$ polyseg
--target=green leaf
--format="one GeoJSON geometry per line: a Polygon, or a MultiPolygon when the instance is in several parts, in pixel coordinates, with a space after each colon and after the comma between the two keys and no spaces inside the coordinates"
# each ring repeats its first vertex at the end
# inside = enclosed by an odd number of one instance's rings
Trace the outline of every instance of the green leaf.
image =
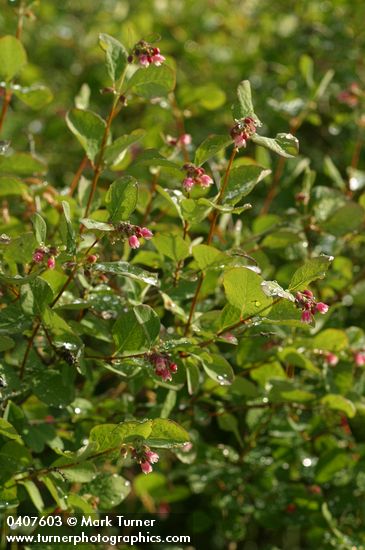
{"type": "Polygon", "coordinates": [[[74,397],[73,377],[65,376],[66,372],[65,368],[62,373],[52,369],[47,369],[42,373],[37,375],[33,380],[33,389],[34,393],[40,400],[49,405],[57,407],[63,407],[73,401],[74,397]]]}
{"type": "Polygon", "coordinates": [[[206,353],[202,353],[199,358],[202,362],[204,370],[208,376],[216,382],[223,386],[229,385],[233,382],[234,378],[234,373],[232,368],[225,358],[220,355],[206,353]]]}
{"type": "Polygon", "coordinates": [[[237,96],[238,100],[233,106],[233,112],[234,118],[239,119],[247,117],[251,117],[256,120],[257,125],[261,125],[261,123],[254,111],[252,100],[251,88],[249,80],[244,80],[238,85],[237,92],[237,96]]]}
{"type": "Polygon", "coordinates": [[[226,297],[230,304],[240,310],[241,317],[245,317],[262,314],[267,315],[272,303],[272,298],[265,295],[261,287],[262,278],[250,269],[243,267],[239,267],[226,270],[223,281],[226,297]]]}
{"type": "Polygon", "coordinates": [[[149,67],[139,69],[133,74],[128,83],[128,91],[131,91],[145,98],[149,99],[155,97],[165,96],[175,88],[175,71],[164,63],[163,65],[158,67],[154,65],[150,65],[149,67]]]}
{"type": "Polygon", "coordinates": [[[12,239],[5,249],[4,254],[4,259],[9,262],[24,263],[31,261],[34,250],[36,246],[36,242],[33,233],[29,232],[30,233],[25,233],[16,238],[12,239]]]}
{"type": "Polygon", "coordinates": [[[80,220],[81,222],[86,228],[91,230],[106,231],[111,232],[109,231],[114,231],[115,229],[113,225],[88,218],[84,218],[80,220]]]}
{"type": "Polygon", "coordinates": [[[12,176],[0,176],[0,197],[15,195],[22,195],[28,191],[27,185],[23,183],[20,179],[12,176]]]}
{"type": "Polygon", "coordinates": [[[95,443],[98,452],[104,451],[110,449],[121,446],[125,443],[131,443],[137,439],[147,439],[152,431],[152,420],[144,420],[142,421],[130,421],[117,424],[104,424],[96,426],[91,430],[89,438],[90,442],[95,443]]]}
{"type": "Polygon", "coordinates": [[[131,176],[123,176],[112,183],[109,188],[105,198],[105,203],[110,216],[110,221],[115,222],[128,220],[131,214],[136,207],[138,198],[138,190],[137,181],[131,176]]]}
{"type": "Polygon", "coordinates": [[[324,75],[319,84],[313,95],[313,99],[316,100],[320,99],[324,94],[335,74],[335,72],[333,69],[329,69],[324,75]]]}
{"type": "Polygon", "coordinates": [[[44,510],[44,502],[40,492],[37,486],[34,482],[30,480],[25,480],[27,481],[21,481],[21,483],[25,488],[28,493],[31,500],[38,511],[41,512],[44,510]]]}
{"type": "Polygon", "coordinates": [[[130,145],[139,141],[146,135],[146,131],[142,129],[136,129],[130,134],[124,135],[116,139],[112,144],[108,145],[105,149],[104,156],[104,160],[108,166],[112,168],[120,163],[123,159],[126,151],[130,145]]]}
{"type": "Polygon", "coordinates": [[[94,161],[100,149],[105,129],[105,121],[98,115],[91,111],[78,109],[74,108],[67,113],[66,118],[66,122],[70,130],[76,137],[84,149],[88,157],[92,161],[94,161]]]}
{"type": "Polygon", "coordinates": [[[300,56],[299,63],[299,67],[302,75],[306,81],[307,86],[311,89],[314,85],[313,74],[313,69],[314,65],[313,60],[309,55],[304,54],[300,56]]]}
{"type": "Polygon", "coordinates": [[[211,135],[202,142],[197,149],[195,155],[195,159],[194,163],[197,165],[201,165],[208,160],[214,156],[223,149],[224,149],[232,143],[231,137],[226,135],[211,135]]]}
{"type": "Polygon", "coordinates": [[[97,472],[94,464],[90,462],[83,462],[75,465],[75,460],[72,458],[61,457],[52,463],[52,469],[56,467],[60,469],[62,473],[62,477],[67,480],[73,483],[83,483],[92,481],[96,476],[97,472]],[[73,466],[71,467],[62,468],[62,466],[67,466],[71,465],[73,466]]]}
{"type": "Polygon", "coordinates": [[[259,395],[258,387],[254,383],[250,381],[245,378],[239,377],[237,376],[233,381],[230,389],[231,393],[246,397],[249,399],[256,399],[259,395]]]}
{"type": "Polygon", "coordinates": [[[148,445],[152,447],[165,448],[169,448],[177,446],[182,446],[191,440],[187,431],[174,421],[166,419],[159,418],[153,420],[151,433],[148,435],[147,440],[148,445]]]}
{"type": "Polygon", "coordinates": [[[248,195],[255,187],[255,186],[271,173],[271,170],[270,170],[258,165],[243,165],[231,170],[229,177],[228,184],[224,196],[224,201],[234,205],[240,201],[244,197],[248,195]]]}
{"type": "Polygon", "coordinates": [[[296,402],[300,403],[315,400],[315,394],[303,389],[299,386],[293,383],[286,380],[281,380],[275,379],[270,382],[272,386],[269,392],[269,398],[272,403],[285,401],[292,402],[296,402]]]}
{"type": "Polygon", "coordinates": [[[228,255],[212,246],[208,245],[201,244],[195,246],[192,250],[193,255],[198,265],[201,270],[205,270],[208,268],[223,268],[232,261],[232,258],[228,256],[228,255]]]}
{"type": "Polygon", "coordinates": [[[160,328],[160,323],[159,318],[152,308],[146,305],[140,305],[127,312],[121,314],[115,323],[112,330],[113,335],[116,345],[115,353],[127,354],[132,352],[139,353],[149,350],[159,336],[160,328]]]}
{"type": "Polygon", "coordinates": [[[14,340],[8,336],[4,335],[0,335],[0,352],[5,351],[6,351],[13,348],[15,344],[14,340]]]}
{"type": "Polygon", "coordinates": [[[296,349],[292,347],[286,347],[280,351],[278,355],[281,361],[288,365],[296,367],[305,369],[312,372],[319,374],[321,372],[319,368],[314,365],[306,356],[301,353],[296,349]]]}
{"type": "Polygon", "coordinates": [[[285,158],[291,158],[297,156],[299,149],[299,143],[297,138],[291,134],[287,133],[278,133],[275,138],[269,138],[255,134],[250,138],[255,144],[259,145],[271,150],[277,154],[285,158]]]}
{"type": "Polygon", "coordinates": [[[273,232],[265,237],[262,242],[262,246],[266,248],[273,249],[283,249],[289,246],[303,241],[298,233],[299,232],[280,230],[282,231],[273,232]]]}
{"type": "Polygon", "coordinates": [[[189,246],[188,242],[183,239],[180,235],[174,234],[159,234],[153,238],[153,243],[157,250],[163,255],[177,262],[184,259],[189,256],[189,246]]]}
{"type": "Polygon", "coordinates": [[[168,159],[162,155],[155,149],[147,149],[140,153],[133,164],[137,165],[141,164],[145,166],[159,167],[164,168],[169,172],[173,173],[175,177],[179,178],[183,177],[180,165],[168,159]]]}
{"type": "Polygon", "coordinates": [[[39,277],[37,277],[28,284],[21,287],[20,300],[23,311],[28,314],[37,316],[45,311],[45,308],[49,305],[53,298],[53,293],[51,288],[47,282],[39,277]]]}
{"type": "Polygon", "coordinates": [[[33,109],[38,110],[42,108],[52,101],[53,95],[51,91],[47,86],[41,85],[36,84],[29,87],[22,87],[18,85],[13,85],[12,88],[14,95],[24,103],[33,109]]]}
{"type": "Polygon", "coordinates": [[[38,244],[42,244],[46,242],[47,228],[45,220],[44,220],[40,214],[36,213],[35,212],[32,216],[32,221],[36,240],[38,244]]]}
{"type": "Polygon", "coordinates": [[[90,494],[99,499],[99,507],[101,511],[109,511],[118,505],[127,497],[130,492],[130,482],[118,474],[105,473],[101,473],[89,483],[83,485],[82,494],[90,494]]]}
{"type": "Polygon", "coordinates": [[[124,46],[117,40],[111,36],[102,32],[99,36],[99,43],[101,47],[105,53],[106,61],[106,65],[108,73],[113,82],[116,83],[122,76],[128,64],[128,53],[124,46]]]}
{"type": "Polygon", "coordinates": [[[22,176],[26,176],[46,173],[47,168],[44,162],[35,157],[28,153],[14,153],[8,156],[0,155],[0,172],[20,175],[22,176]]]}
{"type": "Polygon", "coordinates": [[[349,202],[338,209],[324,222],[320,224],[321,228],[325,231],[339,237],[355,231],[363,224],[365,212],[363,208],[358,204],[354,202],[349,202]]]}
{"type": "Polygon", "coordinates": [[[296,270],[290,282],[288,290],[291,292],[306,289],[311,282],[318,279],[322,279],[325,277],[327,269],[329,268],[330,264],[333,260],[333,257],[323,255],[307,261],[306,263],[296,270]]]}
{"type": "Polygon", "coordinates": [[[243,441],[239,429],[238,421],[236,417],[229,413],[223,411],[219,411],[220,413],[217,418],[219,428],[225,431],[232,432],[235,436],[240,445],[243,446],[243,441]]]}
{"type": "Polygon", "coordinates": [[[8,81],[14,77],[27,62],[27,57],[26,52],[20,40],[13,36],[8,35],[0,38],[0,77],[8,81]]]}
{"type": "Polygon", "coordinates": [[[285,299],[292,301],[290,302],[295,302],[295,299],[293,295],[289,292],[284,290],[277,282],[278,281],[264,281],[261,283],[261,287],[264,293],[268,296],[278,296],[285,299]]]}
{"type": "Polygon", "coordinates": [[[321,403],[331,409],[340,411],[345,413],[348,418],[353,418],[356,413],[356,409],[354,404],[348,399],[341,395],[337,394],[328,394],[321,399],[321,403]]]}
{"type": "Polygon", "coordinates": [[[187,360],[185,364],[186,366],[186,371],[187,383],[188,391],[189,395],[193,395],[198,391],[200,383],[200,371],[197,365],[190,360],[187,360]]]}
{"type": "Polygon", "coordinates": [[[72,223],[70,208],[69,202],[62,201],[63,215],[60,222],[60,231],[63,243],[65,244],[67,252],[73,255],[76,251],[76,247],[75,232],[72,223]]]}
{"type": "Polygon", "coordinates": [[[304,330],[309,330],[310,325],[303,323],[300,319],[300,311],[293,302],[286,300],[280,300],[278,303],[274,303],[267,317],[270,323],[280,325],[287,326],[296,327],[300,328],[304,330]]]}
{"type": "Polygon", "coordinates": [[[20,436],[12,425],[6,420],[2,418],[0,418],[0,436],[3,436],[9,439],[11,439],[19,442],[20,443],[22,442],[20,436]]]}
{"type": "Polygon", "coordinates": [[[311,340],[311,344],[315,350],[316,349],[323,350],[333,352],[339,352],[348,348],[349,346],[349,342],[348,337],[345,331],[338,329],[331,328],[322,331],[318,334],[311,340]]]}
{"type": "Polygon", "coordinates": [[[316,466],[315,471],[315,478],[316,482],[321,483],[325,483],[333,479],[334,474],[345,469],[346,468],[354,464],[353,459],[351,455],[348,451],[341,449],[330,449],[321,455],[316,466]]]}
{"type": "Polygon", "coordinates": [[[199,202],[193,199],[189,198],[183,198],[180,203],[181,211],[184,219],[190,223],[198,223],[204,219],[207,216],[211,209],[210,205],[203,204],[199,204],[199,202]]]}
{"type": "Polygon", "coordinates": [[[133,280],[138,280],[150,285],[155,286],[159,286],[158,276],[155,273],[149,272],[124,261],[119,261],[117,262],[99,262],[91,266],[91,269],[105,273],[109,273],[123,276],[129,278],[133,280]]]}

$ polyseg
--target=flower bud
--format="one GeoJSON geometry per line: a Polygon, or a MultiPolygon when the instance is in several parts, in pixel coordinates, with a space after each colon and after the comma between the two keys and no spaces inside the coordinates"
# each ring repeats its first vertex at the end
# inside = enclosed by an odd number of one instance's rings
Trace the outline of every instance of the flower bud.
{"type": "Polygon", "coordinates": [[[145,461],[140,464],[141,469],[144,474],[148,474],[152,472],[153,470],[153,469],[151,465],[148,461],[145,461]]]}
{"type": "Polygon", "coordinates": [[[52,270],[54,269],[56,264],[54,256],[52,256],[48,259],[47,264],[48,269],[52,270]]]}
{"type": "Polygon", "coordinates": [[[363,351],[362,351],[355,353],[355,354],[354,358],[356,366],[360,367],[365,365],[365,352],[363,351]]]}
{"type": "Polygon", "coordinates": [[[310,311],[306,310],[304,310],[301,315],[301,321],[304,323],[310,324],[312,321],[312,314],[310,311]]]}
{"type": "Polygon", "coordinates": [[[153,233],[148,228],[144,227],[142,228],[141,229],[141,236],[146,239],[151,239],[153,237],[153,233]]]}
{"type": "Polygon", "coordinates": [[[129,246],[133,249],[138,249],[140,245],[140,243],[138,239],[135,235],[131,235],[128,240],[129,246]]]}
{"type": "Polygon", "coordinates": [[[318,312],[322,314],[326,314],[328,312],[329,308],[330,307],[326,304],[322,302],[318,302],[316,305],[316,308],[318,312]]]}

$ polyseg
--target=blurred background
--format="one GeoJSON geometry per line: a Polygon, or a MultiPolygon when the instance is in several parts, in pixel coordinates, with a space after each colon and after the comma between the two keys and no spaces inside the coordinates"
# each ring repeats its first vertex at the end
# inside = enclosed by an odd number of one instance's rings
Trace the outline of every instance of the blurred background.
{"type": "MultiPolygon", "coordinates": [[[[131,47],[142,38],[156,43],[163,53],[177,63],[176,99],[186,118],[186,131],[194,135],[197,144],[210,133],[224,133],[232,124],[230,107],[239,80],[250,78],[256,109],[264,123],[263,134],[269,135],[288,130],[298,116],[303,120],[298,131],[302,153],[309,156],[315,170],[322,170],[324,154],[335,157],[340,169],[350,164],[354,145],[353,135],[357,130],[352,108],[338,102],[338,95],[355,81],[361,83],[365,79],[364,56],[364,31],[365,5],[362,1],[335,0],[296,2],[256,0],[239,1],[229,0],[140,0],[136,1],[104,0],[93,2],[86,0],[58,2],[43,0],[34,4],[33,14],[24,25],[23,38],[31,62],[22,73],[22,84],[47,83],[54,95],[53,101],[39,112],[35,120],[33,112],[17,103],[15,116],[8,117],[8,132],[12,134],[15,126],[19,146],[28,144],[31,135],[38,150],[44,150],[42,140],[47,139],[48,160],[57,185],[65,185],[77,163],[80,151],[73,142],[65,141],[68,162],[65,168],[58,143],[53,149],[54,138],[64,126],[63,113],[70,108],[84,83],[90,87],[90,108],[106,114],[111,99],[98,91],[109,84],[103,65],[103,54],[98,45],[98,32],[107,32],[131,47]],[[326,74],[330,83],[317,98],[313,99],[319,84],[326,74]]],[[[158,146],[161,133],[177,134],[171,112],[163,101],[152,108],[134,103],[126,112],[115,132],[148,126],[154,130],[149,136],[146,146],[158,146]]],[[[13,8],[18,0],[2,0],[0,23],[2,33],[14,33],[17,24],[13,8]]]]}
{"type": "MultiPolygon", "coordinates": [[[[21,35],[30,61],[21,74],[20,83],[24,86],[36,83],[47,84],[54,98],[35,112],[19,101],[14,101],[4,127],[3,138],[11,137],[14,149],[21,151],[31,150],[48,161],[48,182],[60,189],[68,187],[83,155],[82,149],[65,126],[65,114],[74,104],[82,102],[105,117],[110,108],[110,95],[99,92],[110,85],[104,66],[104,55],[98,44],[98,33],[104,32],[114,36],[130,48],[142,38],[158,45],[168,64],[177,66],[177,83],[174,97],[149,101],[134,98],[113,124],[114,136],[126,134],[138,127],[149,130],[143,146],[161,149],[168,135],[178,136],[174,108],[183,114],[185,128],[197,145],[211,133],[224,134],[232,127],[231,104],[235,97],[237,84],[244,79],[250,79],[255,109],[263,123],[262,135],[274,136],[278,132],[294,131],[300,142],[301,156],[281,165],[282,182],[272,199],[271,212],[292,206],[302,184],[300,177],[308,167],[317,172],[316,184],[327,189],[317,204],[315,214],[321,220],[321,210],[328,206],[332,190],[343,191],[351,177],[357,190],[365,186],[365,170],[362,148],[364,120],[358,91],[364,89],[365,3],[360,0],[308,0],[301,2],[282,0],[115,0],[42,0],[32,4],[21,35]]],[[[200,432],[199,457],[180,455],[181,463],[171,470],[169,480],[160,472],[137,477],[134,488],[138,503],[132,499],[123,503],[130,511],[159,510],[162,515],[176,512],[175,523],[183,522],[187,533],[194,529],[199,541],[197,548],[259,550],[283,550],[328,548],[359,549],[338,532],[331,515],[320,509],[318,485],[314,485],[310,496],[307,489],[293,489],[293,483],[302,477],[310,483],[309,471],[295,455],[290,433],[276,423],[248,456],[244,467],[238,463],[234,430],[201,407],[193,410],[195,426],[200,432]],[[293,517],[293,498],[302,503],[304,512],[293,517]],[[275,432],[276,439],[272,447],[270,437],[275,432]]],[[[341,474],[342,463],[329,467],[324,477],[329,502],[344,531],[356,533],[364,541],[364,498],[358,511],[357,495],[365,493],[365,479],[360,467],[351,478],[344,476],[332,486],[333,471],[341,474]]],[[[343,262],[330,280],[340,293],[351,280],[351,262],[346,264],[348,251],[332,237],[320,243],[322,250],[343,255],[343,262]]],[[[17,0],[0,0],[0,34],[15,34],[17,0]]],[[[362,280],[354,297],[356,308],[343,314],[343,323],[363,325],[364,285],[362,280]]],[[[255,190],[250,221],[263,208],[272,181],[268,178],[255,190]]],[[[275,172],[280,162],[265,150],[249,145],[246,153],[275,172]]],[[[365,438],[362,427],[358,425],[359,451],[363,452],[365,438]]],[[[283,248],[275,258],[279,271],[283,260],[289,253],[283,248]]],[[[356,266],[364,255],[355,243],[353,247],[356,266]]],[[[256,355],[255,345],[248,343],[242,354],[256,355]]],[[[249,426],[256,426],[252,410],[247,421],[249,426]]],[[[147,169],[141,176],[147,186],[150,175],[147,169]]],[[[131,162],[133,152],[129,152],[122,167],[131,162]]],[[[278,273],[278,281],[285,283],[287,275],[278,273]]],[[[308,419],[313,430],[320,419],[308,419]]],[[[344,459],[341,454],[345,466],[351,459],[349,451],[344,459]]],[[[365,198],[363,194],[359,201],[364,207],[365,198]]],[[[332,202],[328,211],[337,209],[332,202]]]]}

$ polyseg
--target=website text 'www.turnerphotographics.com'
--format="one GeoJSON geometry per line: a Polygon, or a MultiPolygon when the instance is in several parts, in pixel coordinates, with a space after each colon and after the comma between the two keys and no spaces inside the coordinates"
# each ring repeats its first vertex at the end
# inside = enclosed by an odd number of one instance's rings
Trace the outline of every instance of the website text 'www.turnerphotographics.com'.
{"type": "MultiPolygon", "coordinates": [[[[9,545],[13,543],[28,545],[50,544],[54,545],[63,544],[71,544],[75,546],[86,544],[103,544],[111,546],[123,545],[132,547],[140,545],[183,544],[188,546],[191,542],[191,536],[184,534],[170,534],[160,527],[165,523],[155,518],[144,518],[119,515],[106,515],[102,517],[87,515],[74,515],[65,517],[57,515],[39,517],[35,516],[14,516],[8,515],[5,520],[6,540],[9,545]]],[[[171,531],[175,529],[170,524],[171,531]]]]}

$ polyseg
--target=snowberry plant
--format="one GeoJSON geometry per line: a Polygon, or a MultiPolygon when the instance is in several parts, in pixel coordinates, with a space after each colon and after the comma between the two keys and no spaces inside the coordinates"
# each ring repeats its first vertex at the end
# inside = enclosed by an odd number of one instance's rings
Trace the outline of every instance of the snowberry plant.
{"type": "MultiPolygon", "coordinates": [[[[259,212],[255,200],[255,189],[266,190],[272,171],[253,157],[255,149],[280,157],[280,166],[300,153],[297,137],[286,131],[270,138],[264,112],[256,114],[249,80],[240,81],[226,128],[199,141],[185,130],[186,119],[175,98],[175,65],[165,51],[143,39],[127,47],[108,34],[99,34],[99,45],[104,56],[105,86],[100,90],[86,84],[62,118],[64,168],[72,177],[47,172],[48,151],[18,151],[16,137],[8,130],[3,140],[0,161],[0,194],[3,199],[0,282],[2,295],[0,321],[2,419],[0,423],[1,504],[7,508],[92,512],[117,507],[133,491],[141,497],[147,477],[162,471],[174,486],[179,476],[188,478],[192,493],[199,493],[197,476],[210,469],[220,491],[237,494],[247,490],[239,481],[242,471],[251,471],[251,479],[261,475],[252,465],[269,466],[271,453],[289,428],[294,438],[301,438],[303,458],[319,468],[305,475],[298,471],[291,481],[301,483],[300,489],[280,496],[277,510],[294,514],[307,493],[317,511],[322,492],[320,485],[331,478],[332,440],[323,440],[323,446],[309,443],[336,425],[347,429],[360,396],[334,382],[331,370],[340,364],[364,367],[365,348],[355,329],[348,335],[329,323],[339,297],[334,290],[326,290],[322,282],[334,259],[328,242],[314,238],[317,222],[306,201],[299,200],[280,217],[259,212]],[[172,114],[157,147],[153,125],[141,127],[137,115],[146,107],[165,109],[172,114]],[[273,450],[257,458],[254,451],[269,425],[276,431],[267,436],[273,450]],[[205,429],[216,418],[215,445],[209,449],[205,429]],[[69,150],[79,154],[79,166],[68,165],[69,150]],[[100,113],[91,108],[101,95],[103,99],[100,113]],[[280,250],[285,262],[269,261],[280,250]],[[135,127],[123,134],[124,120],[135,127]],[[223,490],[217,481],[226,474],[223,490]]],[[[22,87],[18,82],[28,59],[19,34],[0,38],[0,68],[2,96],[1,132],[20,102],[33,108],[51,101],[51,91],[43,85],[22,87]]],[[[308,198],[314,181],[312,171],[305,169],[302,195],[308,198]]],[[[335,457],[343,457],[343,449],[335,449],[335,457]]],[[[321,229],[331,234],[330,225],[321,229]]]]}

